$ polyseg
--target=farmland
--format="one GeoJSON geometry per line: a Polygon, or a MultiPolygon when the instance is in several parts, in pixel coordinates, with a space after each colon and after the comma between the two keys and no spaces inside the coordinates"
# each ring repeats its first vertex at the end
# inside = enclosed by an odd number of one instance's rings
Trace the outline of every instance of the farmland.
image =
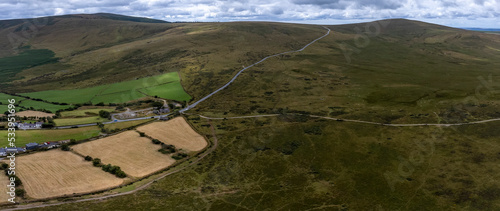
{"type": "Polygon", "coordinates": [[[62,118],[54,119],[54,121],[58,127],[59,126],[76,125],[93,123],[110,121],[109,120],[98,116],[91,116],[93,117],[89,117],[71,118],[62,118]]]}
{"type": "Polygon", "coordinates": [[[164,122],[157,122],[142,126],[137,128],[137,130],[145,133],[153,138],[157,139],[166,144],[170,144],[175,146],[180,149],[191,151],[197,151],[201,150],[207,146],[207,143],[205,139],[190,127],[190,125],[182,117],[178,117],[171,120],[164,122]]]}
{"type": "Polygon", "coordinates": [[[28,100],[22,100],[19,105],[28,109],[32,107],[35,109],[44,109],[50,111],[54,113],[58,110],[63,109],[69,108],[71,106],[67,105],[57,105],[44,102],[40,101],[28,100]]]}
{"type": "Polygon", "coordinates": [[[114,108],[102,108],[84,109],[80,109],[79,107],[79,109],[71,111],[64,111],[60,113],[61,115],[61,117],[81,117],[94,116],[98,116],[99,112],[99,111],[103,110],[106,111],[111,112],[115,110],[114,108]]]}
{"type": "Polygon", "coordinates": [[[84,161],[82,157],[72,153],[59,150],[50,150],[50,151],[22,156],[17,159],[18,166],[16,166],[17,174],[20,178],[28,195],[33,198],[45,198],[66,195],[71,195],[74,193],[85,193],[104,189],[120,185],[124,180],[103,171],[99,168],[94,167],[91,162],[84,161]]]}
{"type": "Polygon", "coordinates": [[[123,129],[127,128],[140,124],[151,121],[155,121],[151,119],[146,119],[144,120],[137,120],[133,121],[119,122],[111,124],[106,124],[104,127],[104,129],[112,130],[123,129]]]}
{"type": "Polygon", "coordinates": [[[26,93],[20,94],[34,98],[43,99],[52,102],[77,103],[82,103],[91,102],[95,104],[102,102],[105,103],[122,103],[148,96],[141,93],[144,89],[148,93],[146,94],[154,96],[156,95],[163,98],[182,101],[190,99],[189,95],[183,90],[181,85],[179,82],[180,78],[176,72],[170,72],[162,75],[142,78],[136,80],[126,81],[108,85],[104,85],[87,88],[66,90],[56,90],[26,93]],[[158,86],[164,88],[172,89],[172,91],[164,91],[163,89],[151,88],[158,86]],[[164,86],[164,84],[169,84],[173,84],[169,86],[164,86]]]}
{"type": "MultiPolygon", "coordinates": [[[[99,128],[96,126],[92,126],[90,127],[65,129],[49,130],[16,130],[16,146],[23,146],[28,143],[32,142],[41,143],[51,141],[55,141],[66,140],[70,139],[81,140],[97,136],[99,135],[99,128]]],[[[7,135],[7,130],[0,130],[0,140],[7,140],[7,135]]],[[[2,141],[4,142],[0,142],[0,147],[5,147],[9,143],[6,141],[2,141]]]]}
{"type": "Polygon", "coordinates": [[[138,133],[134,131],[128,131],[116,135],[97,140],[76,145],[72,147],[74,151],[84,156],[88,155],[94,158],[100,158],[104,164],[110,164],[119,166],[127,174],[134,177],[142,177],[167,167],[176,161],[169,156],[158,152],[160,145],[154,145],[149,138],[140,137],[138,133]]]}
{"type": "Polygon", "coordinates": [[[0,204],[5,203],[11,203],[7,201],[10,197],[7,193],[8,189],[7,185],[9,184],[9,178],[2,172],[0,175],[0,204]]]}
{"type": "Polygon", "coordinates": [[[15,114],[21,117],[51,117],[55,115],[56,114],[42,112],[38,111],[34,111],[28,110],[26,111],[18,112],[15,114]]]}

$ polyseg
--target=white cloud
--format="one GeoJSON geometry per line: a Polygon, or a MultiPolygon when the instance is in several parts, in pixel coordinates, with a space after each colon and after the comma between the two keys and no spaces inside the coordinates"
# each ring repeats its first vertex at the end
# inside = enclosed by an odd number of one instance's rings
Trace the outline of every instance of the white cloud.
{"type": "Polygon", "coordinates": [[[500,28],[500,4],[498,0],[382,0],[378,1],[368,0],[278,0],[271,1],[265,0],[218,0],[214,1],[204,0],[74,0],[59,1],[54,0],[3,0],[0,4],[0,19],[28,18],[33,17],[80,13],[95,13],[99,12],[116,13],[126,15],[150,17],[170,21],[223,21],[256,20],[333,24],[388,18],[406,18],[427,21],[459,27],[477,27],[500,28]]]}

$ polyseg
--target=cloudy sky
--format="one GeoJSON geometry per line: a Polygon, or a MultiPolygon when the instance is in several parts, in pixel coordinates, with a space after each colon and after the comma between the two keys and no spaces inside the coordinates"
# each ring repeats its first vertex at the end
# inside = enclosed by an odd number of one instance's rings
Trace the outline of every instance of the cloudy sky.
{"type": "Polygon", "coordinates": [[[202,0],[0,0],[0,19],[13,19],[68,14],[107,12],[128,15],[154,18],[169,21],[240,21],[244,20],[261,21],[274,21],[321,24],[335,24],[359,22],[390,18],[404,18],[424,21],[456,27],[500,28],[500,0],[356,0],[352,1],[338,0],[253,0],[246,1],[238,0],[218,0],[214,1],[202,0]]]}

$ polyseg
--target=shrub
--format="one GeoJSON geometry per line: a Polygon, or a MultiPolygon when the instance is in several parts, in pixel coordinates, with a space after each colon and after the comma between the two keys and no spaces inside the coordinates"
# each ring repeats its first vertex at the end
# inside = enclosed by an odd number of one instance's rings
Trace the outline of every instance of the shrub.
{"type": "Polygon", "coordinates": [[[173,159],[178,160],[182,159],[188,156],[186,153],[179,153],[177,154],[172,156],[173,159]]]}
{"type": "Polygon", "coordinates": [[[161,144],[162,142],[157,139],[152,139],[152,142],[155,144],[161,144]]]}
{"type": "Polygon", "coordinates": [[[117,177],[122,178],[126,177],[127,176],[124,172],[120,170],[120,171],[115,174],[117,177]]]}
{"type": "Polygon", "coordinates": [[[2,169],[7,169],[9,165],[6,163],[2,163],[1,166],[2,169]]]}
{"type": "Polygon", "coordinates": [[[139,134],[141,137],[145,137],[145,133],[143,132],[139,132],[139,134]]]}
{"type": "Polygon", "coordinates": [[[67,144],[63,144],[61,147],[62,150],[65,151],[69,151],[70,149],[69,145],[67,144]]]}
{"type": "Polygon", "coordinates": [[[93,165],[97,167],[101,166],[101,160],[98,158],[94,158],[92,161],[93,165]]]}
{"type": "Polygon", "coordinates": [[[174,145],[170,145],[164,144],[162,142],[162,148],[158,150],[160,152],[164,154],[166,154],[175,153],[176,151],[176,149],[174,145]]]}
{"type": "Polygon", "coordinates": [[[103,118],[110,118],[111,115],[110,112],[104,110],[100,110],[99,112],[99,116],[103,118]]]}
{"type": "Polygon", "coordinates": [[[91,158],[88,154],[85,158],[86,161],[92,161],[92,156],[91,158]]]}
{"type": "Polygon", "coordinates": [[[17,188],[15,191],[15,195],[20,197],[23,198],[24,198],[25,192],[25,191],[26,190],[17,188]]]}

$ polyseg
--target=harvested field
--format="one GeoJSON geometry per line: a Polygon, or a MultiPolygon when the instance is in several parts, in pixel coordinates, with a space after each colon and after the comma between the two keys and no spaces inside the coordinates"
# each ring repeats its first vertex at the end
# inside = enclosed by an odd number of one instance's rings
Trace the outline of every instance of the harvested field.
{"type": "Polygon", "coordinates": [[[26,110],[28,111],[17,112],[16,114],[21,117],[39,117],[37,118],[46,117],[50,117],[55,116],[55,114],[42,112],[40,111],[36,111],[26,110]]]}
{"type": "Polygon", "coordinates": [[[33,198],[45,198],[65,195],[68,194],[92,192],[113,187],[121,184],[125,179],[120,179],[113,175],[103,171],[99,168],[93,166],[91,162],[84,161],[83,158],[73,153],[59,150],[51,150],[46,152],[36,153],[25,156],[21,156],[17,158],[17,175],[19,176],[28,195],[33,198]]]}
{"type": "Polygon", "coordinates": [[[176,148],[191,151],[197,151],[201,150],[207,146],[207,143],[205,139],[190,127],[190,126],[182,117],[178,117],[171,120],[164,122],[157,122],[142,126],[136,129],[145,133],[149,136],[153,138],[157,139],[167,144],[170,144],[176,146],[176,148]]]}
{"type": "Polygon", "coordinates": [[[9,178],[2,172],[0,175],[0,204],[7,203],[12,203],[7,200],[11,197],[6,193],[8,192],[8,188],[7,186],[9,183],[9,178]]]}
{"type": "Polygon", "coordinates": [[[136,131],[127,131],[122,133],[101,139],[76,145],[72,147],[74,151],[85,156],[88,155],[94,158],[100,158],[103,164],[110,164],[119,166],[126,174],[135,177],[142,177],[168,167],[176,161],[168,155],[157,152],[161,147],[152,143],[150,139],[144,137],[140,137],[136,131]]]}

